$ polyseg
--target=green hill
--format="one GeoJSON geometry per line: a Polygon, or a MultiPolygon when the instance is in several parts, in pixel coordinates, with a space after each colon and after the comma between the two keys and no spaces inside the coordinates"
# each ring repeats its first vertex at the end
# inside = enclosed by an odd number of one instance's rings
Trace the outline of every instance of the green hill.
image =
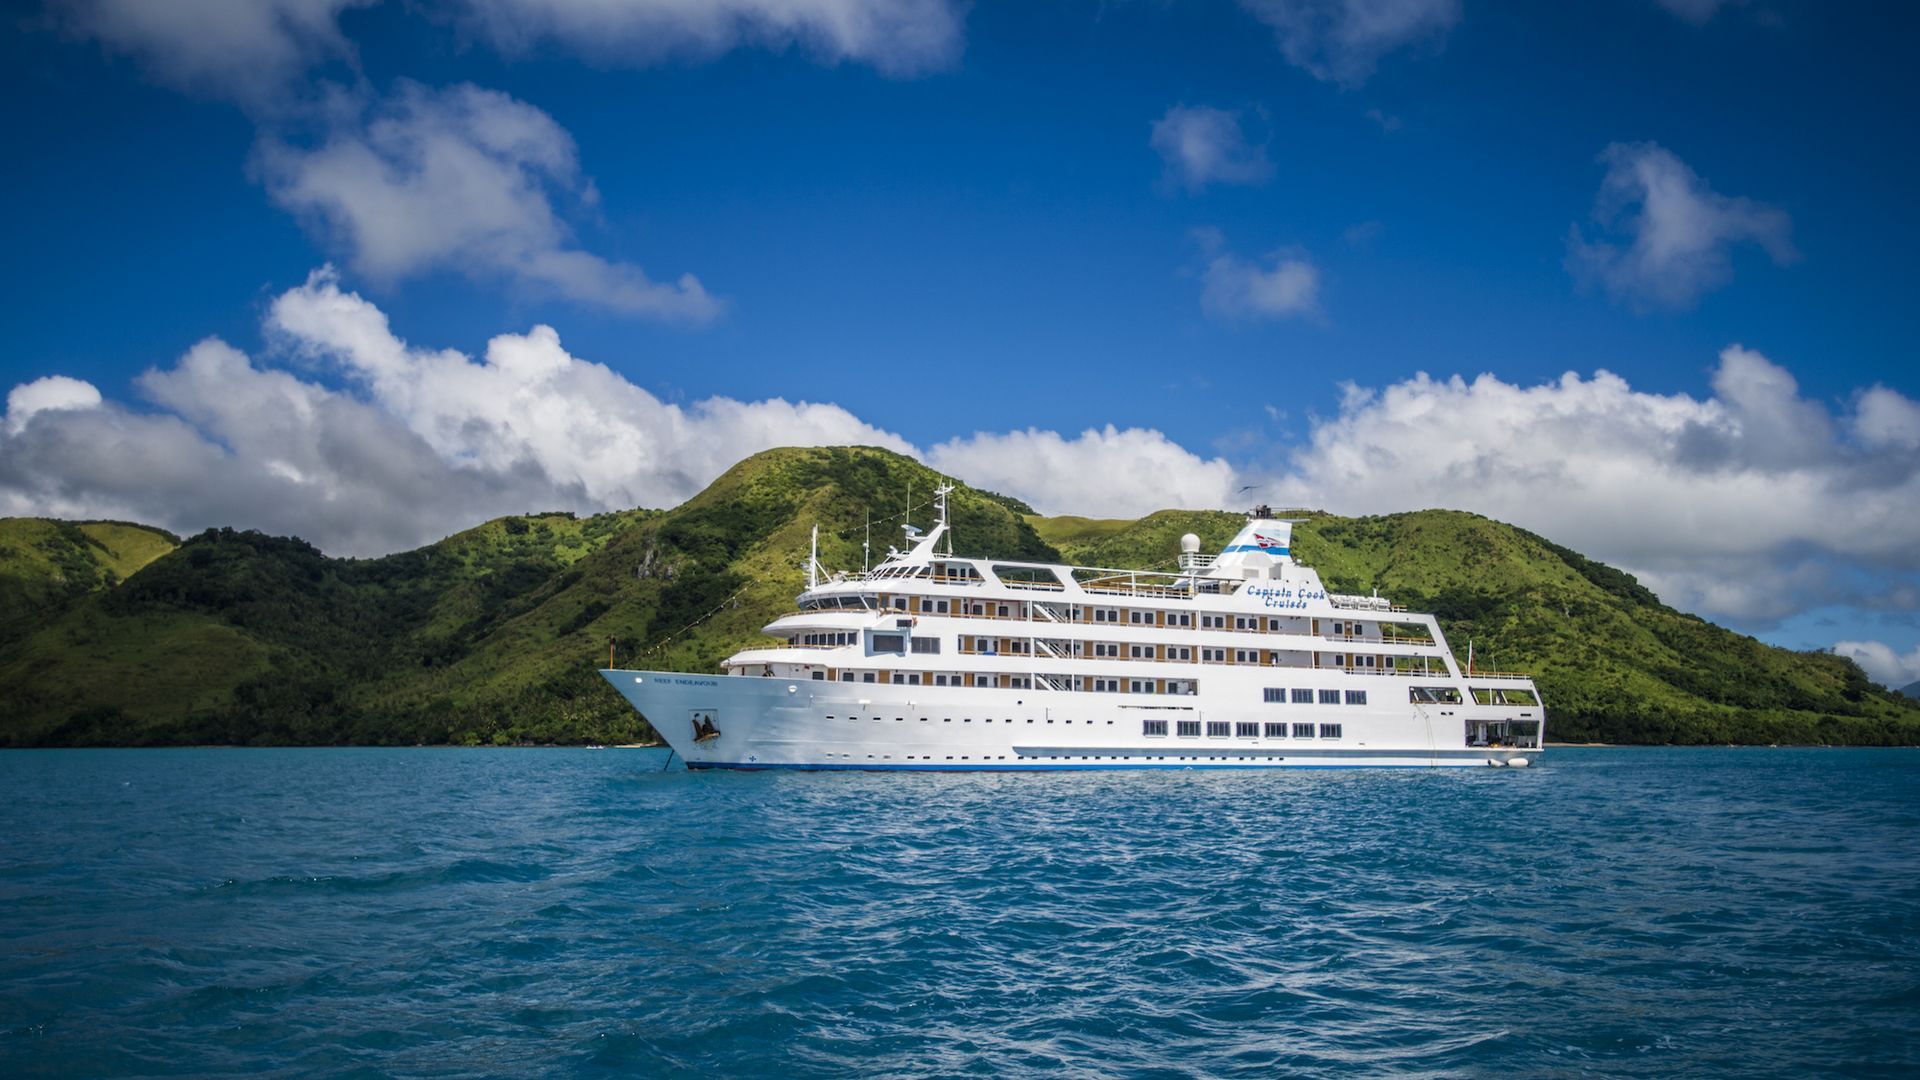
{"type": "Polygon", "coordinates": [[[1920,681],[1917,681],[1902,688],[1899,692],[1903,695],[1910,698],[1920,699],[1920,681]]]}
{"type": "MultiPolygon", "coordinates": [[[[0,646],[0,745],[608,742],[646,738],[646,726],[594,673],[612,648],[623,665],[708,671],[790,604],[802,585],[810,527],[818,523],[823,563],[857,568],[870,527],[876,558],[900,539],[911,490],[914,522],[928,526],[935,474],[908,458],[871,448],[773,450],[745,460],[681,507],[593,515],[544,514],[495,520],[419,550],[371,560],[330,559],[301,541],[222,529],[158,546],[141,567],[134,537],[75,541],[65,522],[4,523],[23,536],[67,538],[45,556],[9,555],[5,564],[39,567],[14,575],[62,598],[0,646]],[[99,549],[96,573],[44,570],[99,549]]],[[[1665,607],[1630,577],[1524,531],[1470,514],[1425,511],[1355,520],[1314,513],[1296,528],[1295,552],[1340,592],[1379,591],[1412,608],[1437,611],[1459,653],[1472,638],[1479,666],[1536,670],[1548,701],[1550,736],[1564,740],[1920,743],[1920,705],[1874,687],[1850,660],[1772,648],[1665,607]]],[[[1143,567],[1171,565],[1182,533],[1193,531],[1213,550],[1241,525],[1237,514],[1167,510],[1132,522],[1038,517],[1019,501],[962,487],[952,500],[956,549],[969,555],[1143,567]]]]}
{"type": "Polygon", "coordinates": [[[0,642],[19,639],[81,598],[116,585],[141,568],[179,546],[179,538],[163,530],[135,524],[107,521],[71,522],[29,518],[0,518],[0,642]]]}

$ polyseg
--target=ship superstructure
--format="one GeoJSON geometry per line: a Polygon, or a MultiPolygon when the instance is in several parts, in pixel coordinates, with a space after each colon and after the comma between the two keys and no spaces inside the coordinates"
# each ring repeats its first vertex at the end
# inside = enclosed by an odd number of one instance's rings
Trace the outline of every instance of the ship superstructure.
{"type": "Polygon", "coordinates": [[[1261,507],[1218,555],[1202,555],[1197,537],[1184,537],[1176,568],[1157,571],[1071,566],[955,556],[943,487],[936,494],[937,523],[926,533],[907,527],[907,550],[895,550],[869,572],[826,574],[813,555],[797,607],[766,625],[772,641],[733,654],[720,675],[618,670],[602,672],[692,768],[995,770],[1144,768],[1525,765],[1543,748],[1544,709],[1533,681],[1526,675],[1466,670],[1455,660],[1433,615],[1409,612],[1381,597],[1329,594],[1316,571],[1292,558],[1292,522],[1261,507]]]}

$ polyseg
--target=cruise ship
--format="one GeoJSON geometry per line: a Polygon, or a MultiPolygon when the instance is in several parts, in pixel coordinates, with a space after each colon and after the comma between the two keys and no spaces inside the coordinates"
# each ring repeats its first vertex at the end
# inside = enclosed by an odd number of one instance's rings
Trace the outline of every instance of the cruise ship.
{"type": "Polygon", "coordinates": [[[943,487],[935,495],[936,524],[927,532],[906,526],[906,550],[893,550],[868,572],[827,573],[814,551],[797,605],[764,627],[771,640],[734,653],[719,674],[608,669],[602,673],[691,768],[976,771],[1135,769],[1526,766],[1543,750],[1545,712],[1537,688],[1527,675],[1461,669],[1433,615],[1409,612],[1381,597],[1329,594],[1316,571],[1291,556],[1292,522],[1262,506],[1218,555],[1202,555],[1197,537],[1186,535],[1171,569],[1156,571],[1061,565],[955,556],[943,487]]]}

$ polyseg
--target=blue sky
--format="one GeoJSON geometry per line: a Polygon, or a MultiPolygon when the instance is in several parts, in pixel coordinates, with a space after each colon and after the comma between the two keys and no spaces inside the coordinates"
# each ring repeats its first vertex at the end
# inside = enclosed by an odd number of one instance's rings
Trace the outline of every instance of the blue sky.
{"type": "Polygon", "coordinates": [[[1629,0],[1543,5],[1456,0],[981,3],[900,0],[658,0],[627,21],[592,23],[568,0],[271,0],[237,16],[231,0],[186,0],[157,17],[115,0],[55,0],[19,17],[4,39],[11,167],[0,192],[18,210],[4,262],[9,455],[0,512],[116,513],[190,529],[224,521],[298,531],[339,552],[389,551],[513,509],[674,503],[736,458],[777,440],[835,442],[876,431],[973,482],[1022,494],[1052,513],[1220,504],[1245,485],[1350,513],[1452,505],[1505,517],[1637,571],[1673,602],[1800,648],[1855,642],[1885,678],[1920,677],[1914,325],[1906,270],[1920,231],[1910,207],[1916,82],[1901,69],[1915,18],[1905,5],[1629,0]],[[307,417],[318,401],[450,477],[422,483],[463,494],[433,502],[355,468],[340,429],[243,428],[187,389],[189,355],[214,398],[247,399],[242,382],[307,417]],[[494,339],[522,340],[539,325],[558,332],[549,408],[472,407],[494,339]],[[379,365],[366,338],[319,319],[347,310],[384,316],[393,338],[472,361],[435,383],[379,365]],[[481,153],[504,186],[476,195],[463,168],[436,179],[398,146],[480,145],[510,117],[522,141],[481,153]],[[62,423],[108,428],[121,453],[170,465],[136,484],[60,457],[62,423]],[[557,434],[572,393],[599,404],[634,393],[632,410],[557,434]],[[343,147],[370,147],[386,172],[347,175],[343,147]],[[758,409],[769,398],[837,405],[833,414],[758,409]],[[242,358],[230,369],[192,352],[213,337],[242,358]],[[1878,539],[1838,539],[1805,519],[1878,539]]]}

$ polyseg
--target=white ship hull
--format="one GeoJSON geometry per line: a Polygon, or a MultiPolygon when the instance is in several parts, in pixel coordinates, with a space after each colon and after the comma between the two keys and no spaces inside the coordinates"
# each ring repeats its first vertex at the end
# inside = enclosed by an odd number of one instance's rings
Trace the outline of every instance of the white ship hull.
{"type": "Polygon", "coordinates": [[[1526,765],[1539,754],[1537,748],[1469,747],[1461,734],[1471,717],[1401,704],[1357,708],[1344,705],[1295,704],[1209,707],[1204,699],[1140,704],[1123,696],[800,680],[770,677],[606,670],[601,673],[640,712],[689,768],[944,771],[1410,767],[1414,768],[1526,765]],[[1272,723],[1340,726],[1337,739],[1266,737],[1272,723]],[[1165,721],[1165,734],[1146,734],[1150,721],[1165,721]],[[1182,721],[1198,724],[1199,735],[1180,735],[1182,721]],[[1261,735],[1236,734],[1244,724],[1258,724],[1261,735]],[[1231,735],[1207,734],[1225,722],[1231,735]]]}

